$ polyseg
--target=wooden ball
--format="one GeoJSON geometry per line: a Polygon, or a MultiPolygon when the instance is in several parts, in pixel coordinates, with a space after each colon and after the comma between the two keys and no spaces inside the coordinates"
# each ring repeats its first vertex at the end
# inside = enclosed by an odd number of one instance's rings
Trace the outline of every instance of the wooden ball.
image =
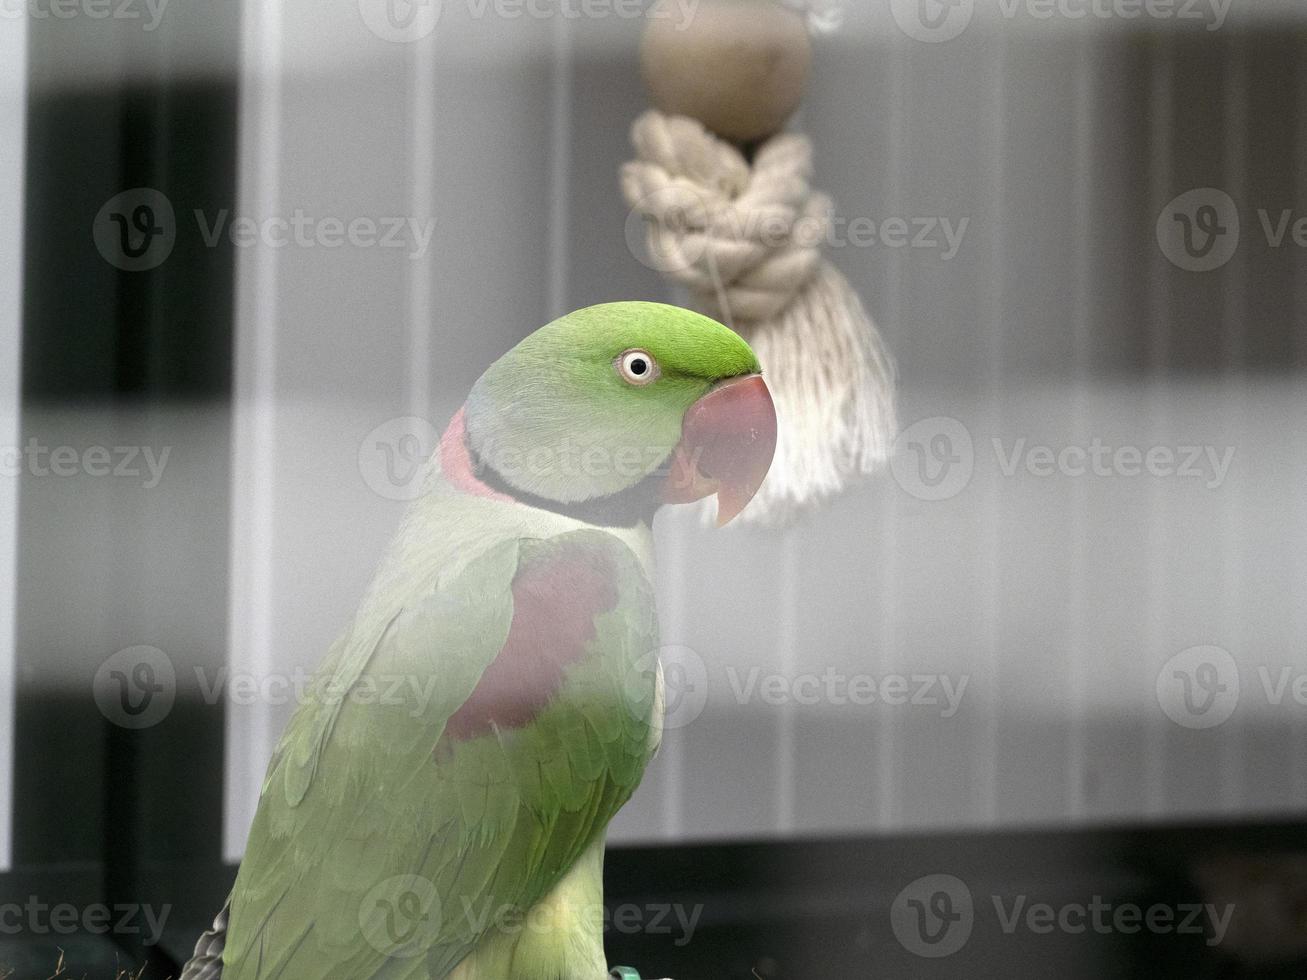
{"type": "Polygon", "coordinates": [[[683,0],[660,0],[650,11],[641,49],[643,75],[653,101],[662,112],[693,117],[719,136],[744,145],[779,132],[802,101],[811,66],[812,50],[806,23],[802,15],[771,0],[703,0],[686,23],[683,0]]]}

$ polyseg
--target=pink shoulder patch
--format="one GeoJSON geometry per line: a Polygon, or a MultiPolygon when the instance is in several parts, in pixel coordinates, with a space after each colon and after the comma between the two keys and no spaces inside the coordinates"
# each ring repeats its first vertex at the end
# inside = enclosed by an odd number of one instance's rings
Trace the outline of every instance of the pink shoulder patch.
{"type": "Polygon", "coordinates": [[[555,554],[544,556],[520,568],[512,584],[514,612],[509,635],[500,653],[483,674],[471,697],[449,718],[442,740],[462,741],[487,734],[494,730],[526,727],[548,705],[563,684],[565,668],[581,659],[596,635],[595,617],[616,607],[618,597],[611,563],[603,556],[578,545],[570,545],[555,554]]]}
{"type": "Polygon", "coordinates": [[[466,425],[465,408],[460,408],[442,436],[439,448],[441,472],[451,485],[466,493],[512,503],[511,497],[496,491],[478,479],[474,473],[466,440],[466,425]]]}

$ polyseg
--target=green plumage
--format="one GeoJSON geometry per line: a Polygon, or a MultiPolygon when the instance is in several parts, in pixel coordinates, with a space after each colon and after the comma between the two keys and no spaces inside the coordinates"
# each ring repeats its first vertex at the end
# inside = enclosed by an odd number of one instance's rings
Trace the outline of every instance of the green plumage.
{"type": "MultiPolygon", "coordinates": [[[[652,596],[645,573],[627,544],[601,530],[579,530],[543,540],[515,537],[487,547],[429,593],[393,612],[377,610],[332,653],[310,698],[294,715],[271,766],[233,897],[223,978],[444,977],[476,948],[488,921],[529,909],[563,878],[638,786],[653,745],[655,677],[649,654],[657,645],[652,596]],[[619,570],[617,609],[599,615],[587,656],[571,668],[555,702],[524,730],[476,738],[436,752],[446,720],[467,698],[504,643],[512,616],[511,582],[521,562],[576,542],[607,557],[619,570]],[[404,683],[394,703],[356,703],[338,694],[346,690],[387,692],[400,679],[436,680],[435,687],[404,683]],[[440,896],[440,908],[418,917],[393,915],[408,894],[440,896]],[[423,705],[422,690],[435,690],[430,703],[423,705]]],[[[565,976],[522,970],[514,978],[565,976]]],[[[512,505],[470,501],[488,508],[510,509],[512,505]]]]}
{"type": "Polygon", "coordinates": [[[717,380],[759,372],[760,366],[751,348],[735,333],[707,317],[679,308],[646,303],[618,303],[581,310],[539,329],[487,370],[468,399],[468,432],[479,453],[521,490],[559,501],[578,501],[617,492],[653,471],[679,442],[683,414],[717,380]],[[658,382],[645,388],[630,388],[612,369],[613,358],[632,347],[647,350],[660,364],[662,376],[658,382]]]}
{"type": "MultiPolygon", "coordinates": [[[[602,980],[602,850],[606,825],[636,789],[661,733],[661,684],[648,526],[600,529],[552,510],[467,492],[435,463],[426,495],[413,505],[350,629],[331,649],[305,702],[297,708],[270,765],[230,905],[221,975],[226,980],[351,980],[455,977],[459,980],[602,980]],[[560,564],[597,570],[611,599],[582,620],[582,650],[562,667],[561,681],[526,722],[452,739],[443,736],[516,630],[514,584],[521,575],[560,564]],[[523,925],[520,916],[544,910],[554,916],[548,929],[523,925]]],[[[674,448],[682,414],[719,379],[758,370],[754,355],[739,337],[705,317],[650,304],[620,304],[582,312],[543,329],[491,368],[468,400],[467,433],[472,448],[538,446],[650,447],[665,454],[674,448]],[[612,360],[631,347],[647,348],[662,362],[663,382],[637,389],[614,380],[612,360]]],[[[572,501],[618,491],[648,475],[573,474],[564,488],[560,470],[551,469],[530,488],[572,501]]]]}

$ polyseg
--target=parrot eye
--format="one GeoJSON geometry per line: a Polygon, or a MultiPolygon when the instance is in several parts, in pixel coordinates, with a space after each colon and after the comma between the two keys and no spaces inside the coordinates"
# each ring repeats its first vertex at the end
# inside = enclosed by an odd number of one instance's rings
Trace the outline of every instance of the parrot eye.
{"type": "Polygon", "coordinates": [[[620,376],[628,383],[637,386],[645,386],[656,380],[660,375],[658,364],[651,354],[644,350],[634,349],[624,353],[618,358],[615,366],[620,376]]]}

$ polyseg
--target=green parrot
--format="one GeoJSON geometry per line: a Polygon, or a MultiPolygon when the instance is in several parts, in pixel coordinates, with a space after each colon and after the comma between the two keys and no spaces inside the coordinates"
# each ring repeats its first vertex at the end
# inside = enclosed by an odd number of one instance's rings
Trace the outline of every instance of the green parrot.
{"type": "Polygon", "coordinates": [[[735,332],[699,314],[655,303],[616,303],[573,312],[530,335],[485,372],[446,431],[428,469],[423,496],[411,507],[352,623],[334,644],[273,754],[234,889],[211,930],[201,938],[181,980],[411,980],[599,980],[608,976],[603,947],[602,868],[607,825],[636,789],[661,740],[663,693],[652,579],[651,519],[661,505],[717,497],[719,523],[727,523],[749,503],[768,472],[776,444],[776,414],[755,353],[735,332]]]}

